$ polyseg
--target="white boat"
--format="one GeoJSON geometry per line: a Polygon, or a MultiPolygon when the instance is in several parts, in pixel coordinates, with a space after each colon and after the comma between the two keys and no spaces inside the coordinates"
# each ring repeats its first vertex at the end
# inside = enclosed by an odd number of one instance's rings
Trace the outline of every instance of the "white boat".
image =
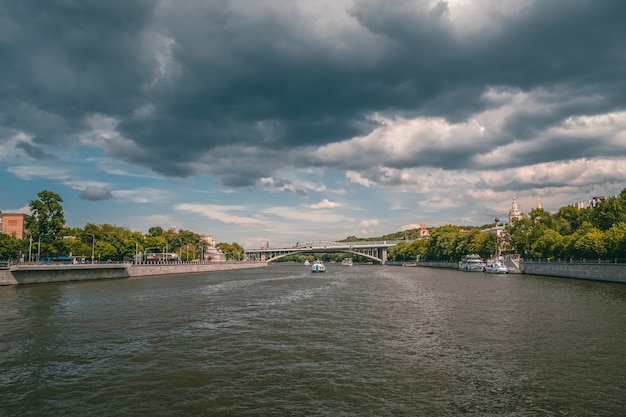
{"type": "Polygon", "coordinates": [[[314,273],[322,273],[326,272],[326,268],[323,262],[319,260],[316,260],[311,266],[311,272],[314,273]]]}
{"type": "Polygon", "coordinates": [[[344,258],[341,263],[342,265],[347,266],[353,266],[353,262],[352,258],[344,258]]]}
{"type": "Polygon", "coordinates": [[[305,260],[304,263],[305,266],[309,266],[310,264],[309,260],[305,260]]]}
{"type": "Polygon", "coordinates": [[[485,272],[495,274],[506,274],[509,272],[507,267],[499,260],[494,260],[492,261],[487,263],[485,267],[485,272]]]}
{"type": "Polygon", "coordinates": [[[485,270],[486,264],[479,255],[467,255],[462,257],[461,261],[459,261],[459,270],[470,272],[482,272],[485,270]]]}

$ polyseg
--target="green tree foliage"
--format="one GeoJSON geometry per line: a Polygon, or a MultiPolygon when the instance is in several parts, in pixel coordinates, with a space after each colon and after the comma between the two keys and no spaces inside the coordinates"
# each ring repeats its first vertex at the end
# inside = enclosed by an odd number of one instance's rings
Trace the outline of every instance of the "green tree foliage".
{"type": "Polygon", "coordinates": [[[606,253],[606,248],[604,242],[604,233],[600,230],[593,226],[588,222],[584,222],[582,226],[571,236],[573,237],[567,251],[572,254],[575,258],[596,258],[603,257],[606,253]]]}
{"type": "Polygon", "coordinates": [[[548,229],[536,240],[531,245],[530,252],[534,258],[550,258],[559,257],[563,250],[565,242],[563,237],[556,230],[548,229]]]}
{"type": "Polygon", "coordinates": [[[426,249],[426,259],[433,260],[449,260],[451,261],[460,259],[460,255],[458,253],[458,242],[460,238],[460,233],[461,229],[459,226],[447,225],[433,229],[430,233],[430,237],[426,249]]]}
{"type": "Polygon", "coordinates": [[[420,259],[425,257],[427,249],[427,240],[415,240],[411,242],[408,241],[400,243],[395,246],[390,248],[388,255],[389,260],[394,261],[415,261],[419,257],[420,259]]]}
{"type": "Polygon", "coordinates": [[[50,191],[44,190],[37,193],[38,199],[32,200],[29,204],[31,212],[31,216],[27,218],[27,227],[30,231],[30,235],[46,243],[54,241],[62,229],[65,223],[63,208],[61,204],[63,201],[59,195],[50,191]]]}
{"type": "Polygon", "coordinates": [[[608,231],[615,223],[626,222],[626,199],[618,198],[609,198],[608,200],[600,202],[598,206],[590,210],[589,208],[590,220],[593,225],[602,231],[608,231]]]}
{"type": "Polygon", "coordinates": [[[560,234],[565,235],[569,235],[578,228],[582,224],[583,218],[581,211],[577,208],[573,206],[565,206],[561,207],[555,216],[556,220],[555,228],[560,234]]]}
{"type": "Polygon", "coordinates": [[[164,233],[164,231],[162,227],[158,226],[154,226],[149,228],[148,233],[149,236],[154,237],[162,236],[164,233]]]}
{"type": "Polygon", "coordinates": [[[0,234],[0,260],[15,260],[19,259],[22,253],[22,245],[21,240],[16,238],[15,235],[10,235],[0,234]]]}
{"type": "Polygon", "coordinates": [[[608,230],[604,233],[605,239],[605,248],[608,256],[615,258],[626,258],[626,222],[620,222],[615,224],[608,230]]]}
{"type": "Polygon", "coordinates": [[[230,244],[221,242],[221,243],[216,244],[216,247],[222,251],[225,255],[228,260],[243,260],[245,255],[244,252],[244,248],[239,245],[238,243],[234,242],[230,244]]]}

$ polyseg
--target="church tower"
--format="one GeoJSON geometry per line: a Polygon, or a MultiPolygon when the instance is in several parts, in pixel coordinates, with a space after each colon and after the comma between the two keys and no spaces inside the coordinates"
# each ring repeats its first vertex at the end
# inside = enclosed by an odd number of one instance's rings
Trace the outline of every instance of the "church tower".
{"type": "Polygon", "coordinates": [[[517,200],[515,196],[513,198],[512,207],[509,211],[509,224],[511,224],[516,221],[521,220],[523,216],[518,207],[517,200]]]}

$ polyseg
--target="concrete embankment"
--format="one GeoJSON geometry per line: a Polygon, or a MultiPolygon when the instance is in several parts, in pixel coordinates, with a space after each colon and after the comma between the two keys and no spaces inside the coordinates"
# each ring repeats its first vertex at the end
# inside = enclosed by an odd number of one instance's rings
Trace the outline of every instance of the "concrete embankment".
{"type": "Polygon", "coordinates": [[[459,264],[458,262],[436,261],[420,261],[416,264],[421,267],[433,267],[440,268],[457,269],[459,268],[459,264]]]}
{"type": "Polygon", "coordinates": [[[626,283],[626,264],[612,263],[594,263],[540,262],[532,261],[522,263],[522,267],[525,274],[572,278],[579,279],[611,282],[626,283]]]}
{"type": "Polygon", "coordinates": [[[268,266],[266,262],[226,262],[222,263],[192,263],[170,264],[152,264],[140,265],[126,264],[70,265],[22,265],[15,267],[0,269],[0,285],[13,285],[95,280],[108,279],[119,279],[135,277],[143,277],[163,275],[178,275],[263,267],[268,266]]]}
{"type": "MultiPolygon", "coordinates": [[[[587,262],[583,263],[527,261],[520,264],[520,270],[511,270],[512,273],[520,273],[536,275],[549,276],[568,278],[609,282],[626,283],[626,264],[612,263],[595,263],[587,262]]],[[[434,267],[441,268],[458,269],[458,262],[428,262],[420,261],[417,266],[424,267],[434,267]]]]}

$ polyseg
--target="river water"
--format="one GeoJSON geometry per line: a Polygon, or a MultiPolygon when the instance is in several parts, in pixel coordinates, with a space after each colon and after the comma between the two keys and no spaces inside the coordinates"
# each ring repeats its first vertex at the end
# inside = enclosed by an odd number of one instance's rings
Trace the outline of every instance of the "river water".
{"type": "Polygon", "coordinates": [[[394,416],[618,416],[626,414],[626,285],[520,275],[497,276],[440,269],[330,264],[327,274],[311,274],[306,266],[294,265],[193,275],[23,286],[0,287],[0,416],[394,416]]]}

